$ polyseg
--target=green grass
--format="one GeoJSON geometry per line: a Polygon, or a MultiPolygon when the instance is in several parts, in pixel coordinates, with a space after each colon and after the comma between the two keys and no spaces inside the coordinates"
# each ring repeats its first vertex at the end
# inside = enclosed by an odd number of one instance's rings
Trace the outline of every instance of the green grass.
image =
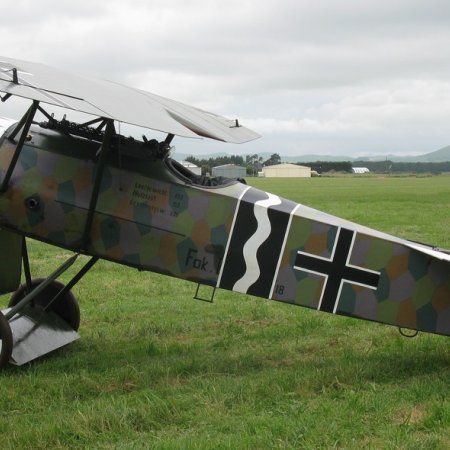
{"type": "MultiPolygon", "coordinates": [[[[212,305],[191,300],[195,286],[186,282],[137,271],[100,261],[74,290],[79,299],[82,313],[81,340],[54,354],[21,368],[8,367],[0,373],[0,433],[2,449],[198,449],[327,448],[450,449],[450,400],[448,395],[450,374],[450,341],[446,337],[422,334],[414,339],[403,339],[395,328],[326,314],[219,290],[212,305]]],[[[450,247],[450,178],[348,178],[289,180],[254,179],[248,181],[257,187],[351,220],[401,236],[450,247]]],[[[46,276],[69,254],[62,250],[30,241],[33,276],[46,276]]],[[[9,298],[2,296],[0,304],[6,304],[9,298]]]]}

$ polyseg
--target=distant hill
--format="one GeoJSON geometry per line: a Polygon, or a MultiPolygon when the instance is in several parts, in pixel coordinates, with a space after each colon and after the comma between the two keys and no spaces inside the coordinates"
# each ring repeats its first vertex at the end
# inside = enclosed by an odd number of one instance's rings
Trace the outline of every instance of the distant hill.
{"type": "Polygon", "coordinates": [[[334,162],[349,161],[353,161],[357,158],[348,156],[340,155],[332,155],[310,154],[304,154],[306,155],[294,156],[285,156],[281,155],[282,160],[286,162],[308,162],[323,161],[334,162]]]}
{"type": "Polygon", "coordinates": [[[340,161],[382,161],[387,159],[396,162],[446,162],[450,161],[450,145],[426,154],[409,156],[400,156],[389,154],[385,156],[379,155],[360,157],[352,157],[340,155],[311,155],[311,154],[293,157],[282,157],[283,161],[289,159],[289,162],[304,162],[327,161],[333,162],[340,161]]]}
{"type": "Polygon", "coordinates": [[[397,162],[445,162],[450,161],[450,146],[447,146],[432,152],[421,155],[415,156],[397,157],[387,158],[397,162]]]}
{"type": "MultiPolygon", "coordinates": [[[[294,156],[284,155],[280,155],[283,162],[293,163],[300,162],[330,161],[353,161],[358,158],[347,156],[335,155],[304,154],[306,155],[294,156]]],[[[212,153],[210,154],[201,154],[195,155],[197,158],[204,159],[214,158],[226,156],[230,156],[233,154],[239,154],[237,153],[212,153]]],[[[178,161],[185,160],[187,157],[193,155],[185,153],[175,152],[170,156],[178,161]]],[[[267,152],[262,152],[257,154],[264,161],[268,160],[273,153],[267,152]]],[[[244,156],[248,153],[238,153],[244,156]]]]}
{"type": "MultiPolygon", "coordinates": [[[[335,162],[340,161],[381,161],[387,159],[396,162],[446,162],[450,161],[450,145],[432,152],[420,155],[410,156],[398,156],[390,154],[384,156],[378,155],[359,157],[354,157],[343,155],[309,154],[294,156],[280,155],[283,162],[296,163],[323,161],[335,162]]],[[[211,153],[213,154],[199,155],[194,155],[200,158],[214,158],[227,155],[227,153],[211,153]]],[[[175,152],[173,157],[178,160],[183,160],[190,155],[188,154],[175,152]]],[[[265,160],[269,159],[272,153],[268,152],[257,153],[261,157],[265,160]]],[[[247,154],[243,152],[242,155],[247,154]]]]}

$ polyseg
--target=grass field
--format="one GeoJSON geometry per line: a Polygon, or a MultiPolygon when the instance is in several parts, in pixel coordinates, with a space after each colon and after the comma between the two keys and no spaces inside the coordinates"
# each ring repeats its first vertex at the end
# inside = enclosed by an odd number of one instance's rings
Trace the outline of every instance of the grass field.
{"type": "MultiPolygon", "coordinates": [[[[223,291],[216,293],[215,304],[192,301],[195,285],[186,282],[137,271],[100,261],[74,290],[79,299],[82,313],[81,340],[54,354],[22,368],[8,367],[0,373],[0,449],[263,449],[267,448],[308,449],[342,448],[347,449],[450,449],[450,341],[448,337],[421,334],[414,339],[403,339],[395,328],[331,315],[223,291]]],[[[343,177],[288,180],[253,179],[248,181],[257,187],[351,220],[397,235],[450,248],[450,177],[366,178],[343,177]]],[[[30,241],[33,276],[47,276],[69,254],[62,250],[30,241]]],[[[9,298],[2,296],[0,305],[5,305],[9,298]]]]}

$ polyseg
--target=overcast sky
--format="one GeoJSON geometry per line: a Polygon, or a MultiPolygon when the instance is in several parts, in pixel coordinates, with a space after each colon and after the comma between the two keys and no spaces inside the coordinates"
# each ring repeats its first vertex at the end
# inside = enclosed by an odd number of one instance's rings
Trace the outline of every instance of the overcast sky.
{"type": "MultiPolygon", "coordinates": [[[[130,0],[51,1],[47,0],[0,0],[3,4],[0,26],[1,55],[44,63],[75,72],[120,82],[234,118],[263,135],[262,139],[246,144],[236,145],[177,138],[175,142],[178,152],[203,153],[221,151],[241,154],[276,151],[282,155],[298,155],[307,153],[356,155],[425,153],[450,144],[450,2],[446,0],[130,0]]],[[[0,116],[10,113],[6,102],[0,109],[0,116]]]]}

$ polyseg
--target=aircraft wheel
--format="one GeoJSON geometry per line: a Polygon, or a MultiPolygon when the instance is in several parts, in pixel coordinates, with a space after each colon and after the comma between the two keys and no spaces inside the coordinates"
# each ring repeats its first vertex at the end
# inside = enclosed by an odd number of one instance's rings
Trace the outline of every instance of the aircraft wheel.
{"type": "MultiPolygon", "coordinates": [[[[80,323],[80,312],[78,303],[75,297],[71,291],[69,291],[50,305],[50,309],[57,314],[71,326],[76,331],[78,330],[80,323]]],[[[64,286],[65,285],[57,281],[53,281],[51,284],[34,298],[31,304],[35,307],[45,308],[47,305],[64,286]]],[[[23,284],[15,291],[11,298],[8,306],[11,307],[17,304],[28,293],[26,284],[23,284]]],[[[45,280],[42,278],[37,278],[32,280],[32,290],[45,280]]]]}
{"type": "Polygon", "coordinates": [[[7,364],[11,356],[13,347],[13,339],[11,329],[8,321],[5,317],[1,311],[0,314],[0,369],[7,364]]]}

